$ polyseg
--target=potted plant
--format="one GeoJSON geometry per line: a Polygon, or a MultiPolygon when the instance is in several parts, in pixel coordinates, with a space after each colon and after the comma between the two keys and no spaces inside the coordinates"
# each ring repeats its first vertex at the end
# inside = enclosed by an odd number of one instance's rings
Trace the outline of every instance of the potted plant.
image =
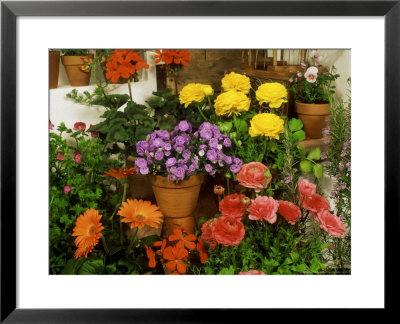
{"type": "Polygon", "coordinates": [[[58,87],[59,67],[60,57],[60,51],[54,50],[50,50],[49,53],[49,89],[53,89],[58,87]]]}
{"type": "Polygon", "coordinates": [[[90,79],[91,66],[90,65],[93,61],[93,54],[89,54],[88,50],[84,49],[63,49],[61,51],[62,55],[61,60],[65,68],[69,81],[72,86],[85,86],[89,85],[90,79]]]}
{"type": "Polygon", "coordinates": [[[321,67],[320,64],[322,57],[315,51],[311,51],[308,61],[301,63],[302,71],[298,71],[297,74],[290,79],[291,85],[290,90],[295,94],[295,109],[298,116],[303,122],[306,135],[312,139],[317,139],[322,137],[322,129],[326,127],[327,123],[326,119],[329,114],[330,107],[329,102],[334,92],[335,87],[332,83],[339,77],[334,66],[327,70],[321,67]]]}
{"type": "Polygon", "coordinates": [[[237,173],[240,169],[242,164],[241,160],[226,154],[232,144],[228,136],[221,133],[216,125],[206,122],[200,125],[198,131],[193,131],[191,124],[184,120],[179,123],[173,131],[157,130],[150,134],[145,141],[139,141],[136,146],[137,153],[140,157],[135,162],[138,174],[149,175],[157,203],[165,217],[163,233],[167,236],[172,233],[174,225],[178,224],[186,228],[189,233],[193,233],[195,225],[193,212],[196,207],[201,184],[203,183],[205,174],[214,175],[217,171],[237,173]]]}

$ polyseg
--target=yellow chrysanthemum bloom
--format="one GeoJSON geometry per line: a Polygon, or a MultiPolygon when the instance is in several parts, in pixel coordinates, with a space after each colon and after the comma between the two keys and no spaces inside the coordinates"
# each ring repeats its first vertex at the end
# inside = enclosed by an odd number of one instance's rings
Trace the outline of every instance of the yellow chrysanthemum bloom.
{"type": "Polygon", "coordinates": [[[250,80],[247,76],[233,72],[230,73],[226,75],[225,75],[223,79],[221,80],[224,91],[234,90],[242,92],[247,95],[251,87],[250,80]]]}
{"type": "Polygon", "coordinates": [[[211,86],[209,85],[202,84],[196,83],[191,83],[189,84],[188,84],[181,90],[179,95],[180,103],[184,105],[186,109],[190,103],[194,102],[202,102],[206,96],[211,96],[214,92],[211,86]]]}
{"type": "Polygon", "coordinates": [[[217,115],[221,116],[222,115],[226,115],[230,116],[232,114],[237,114],[241,112],[249,110],[250,106],[250,100],[244,93],[233,90],[230,90],[219,95],[216,99],[214,104],[215,110],[217,115]]]}
{"type": "Polygon", "coordinates": [[[249,133],[252,137],[261,136],[265,136],[271,138],[279,139],[279,134],[284,133],[284,121],[278,116],[274,114],[270,113],[260,113],[262,114],[255,115],[250,122],[251,127],[249,129],[249,133]]]}
{"type": "Polygon", "coordinates": [[[260,86],[259,87],[256,92],[256,98],[259,102],[260,105],[264,103],[268,103],[270,108],[280,108],[283,103],[288,101],[286,100],[288,93],[286,87],[279,83],[276,82],[272,83],[265,83],[260,86]]]}

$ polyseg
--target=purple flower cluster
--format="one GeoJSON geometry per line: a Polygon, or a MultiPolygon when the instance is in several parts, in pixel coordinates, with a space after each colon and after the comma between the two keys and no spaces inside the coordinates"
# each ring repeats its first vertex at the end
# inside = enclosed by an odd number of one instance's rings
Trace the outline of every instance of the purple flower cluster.
{"type": "Polygon", "coordinates": [[[232,144],[229,136],[221,133],[217,126],[207,122],[201,124],[198,130],[193,133],[191,124],[184,120],[179,123],[173,131],[169,132],[161,130],[157,130],[147,136],[146,141],[139,141],[136,146],[137,153],[141,158],[137,159],[135,163],[138,174],[157,174],[166,175],[170,181],[177,182],[204,170],[209,174],[213,175],[218,171],[229,171],[233,173],[239,172],[243,162],[238,158],[227,155],[223,152],[230,148],[232,144]]]}

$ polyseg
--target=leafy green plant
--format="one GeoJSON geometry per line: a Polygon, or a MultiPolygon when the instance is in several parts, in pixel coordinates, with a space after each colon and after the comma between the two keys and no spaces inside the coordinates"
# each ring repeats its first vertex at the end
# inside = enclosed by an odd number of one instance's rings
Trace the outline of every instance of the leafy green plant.
{"type": "Polygon", "coordinates": [[[86,49],[61,49],[61,51],[62,55],[67,56],[80,56],[89,54],[89,51],[86,49]]]}

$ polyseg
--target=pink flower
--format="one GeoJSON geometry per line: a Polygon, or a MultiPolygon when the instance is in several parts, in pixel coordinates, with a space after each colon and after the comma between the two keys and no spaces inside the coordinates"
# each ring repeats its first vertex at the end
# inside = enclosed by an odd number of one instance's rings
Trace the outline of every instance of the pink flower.
{"type": "Polygon", "coordinates": [[[272,224],[276,222],[277,216],[277,212],[279,207],[279,203],[271,197],[264,196],[260,196],[253,200],[251,204],[248,208],[249,215],[249,219],[254,220],[265,220],[272,224]]]}
{"type": "Polygon", "coordinates": [[[304,76],[308,82],[313,83],[315,83],[317,79],[318,72],[318,68],[313,66],[312,66],[308,68],[304,75],[304,76]]]}
{"type": "Polygon", "coordinates": [[[278,214],[279,214],[284,217],[289,224],[294,225],[301,217],[302,216],[300,208],[296,205],[291,202],[280,200],[279,201],[278,214]]]}
{"type": "Polygon", "coordinates": [[[66,185],[64,188],[64,191],[66,194],[71,191],[72,188],[70,186],[66,185]]]}
{"type": "Polygon", "coordinates": [[[239,194],[235,193],[224,197],[220,202],[219,205],[219,211],[220,211],[222,215],[237,218],[240,220],[243,215],[245,210],[245,206],[242,201],[242,200],[247,197],[243,194],[239,194]]]}
{"type": "Polygon", "coordinates": [[[298,189],[300,194],[304,196],[311,196],[315,194],[316,192],[316,185],[306,179],[302,179],[302,180],[298,182],[298,189]]]}
{"type": "Polygon", "coordinates": [[[254,270],[252,269],[246,272],[239,272],[238,275],[264,275],[266,274],[262,271],[254,270]]]}
{"type": "Polygon", "coordinates": [[[204,223],[201,228],[201,233],[202,231],[201,237],[204,241],[209,243],[210,244],[210,248],[213,249],[216,247],[217,243],[214,237],[213,232],[213,225],[216,219],[217,218],[212,218],[204,223]]]}
{"type": "Polygon", "coordinates": [[[345,227],[343,223],[340,218],[335,215],[331,214],[328,210],[324,210],[318,213],[318,220],[320,224],[320,227],[324,230],[330,235],[334,237],[343,238],[345,235],[345,227]]]}
{"type": "Polygon", "coordinates": [[[91,123],[90,126],[88,130],[91,134],[91,137],[96,138],[94,137],[99,137],[99,135],[100,133],[96,131],[90,131],[90,130],[93,126],[91,123]]]}
{"type": "Polygon", "coordinates": [[[305,209],[314,213],[318,213],[324,210],[330,210],[330,205],[328,200],[324,197],[318,194],[315,194],[311,196],[304,196],[300,195],[300,199],[301,207],[305,209]]]}
{"type": "Polygon", "coordinates": [[[73,159],[76,163],[80,163],[81,161],[81,159],[82,155],[78,152],[76,152],[73,159]]]}
{"type": "Polygon", "coordinates": [[[305,69],[307,66],[305,62],[301,62],[300,64],[302,69],[305,69]]]}
{"type": "Polygon", "coordinates": [[[56,159],[60,161],[63,160],[63,154],[59,153],[57,153],[57,158],[56,159]]]}
{"type": "Polygon", "coordinates": [[[52,130],[53,130],[54,126],[54,125],[49,119],[49,129],[52,130]]]}
{"type": "Polygon", "coordinates": [[[83,122],[76,122],[74,125],[73,130],[80,131],[85,131],[86,127],[86,124],[83,122]]]}
{"type": "Polygon", "coordinates": [[[254,188],[255,192],[259,192],[263,189],[267,187],[270,182],[271,182],[272,178],[267,167],[263,164],[259,162],[251,162],[243,165],[241,169],[237,175],[237,179],[241,185],[247,188],[254,188]],[[266,176],[266,172],[270,176],[268,177],[266,176]]]}
{"type": "Polygon", "coordinates": [[[234,246],[239,244],[243,240],[245,233],[244,225],[240,221],[233,217],[227,216],[221,216],[214,221],[213,228],[213,235],[217,243],[221,244],[225,246],[234,246]]]}

